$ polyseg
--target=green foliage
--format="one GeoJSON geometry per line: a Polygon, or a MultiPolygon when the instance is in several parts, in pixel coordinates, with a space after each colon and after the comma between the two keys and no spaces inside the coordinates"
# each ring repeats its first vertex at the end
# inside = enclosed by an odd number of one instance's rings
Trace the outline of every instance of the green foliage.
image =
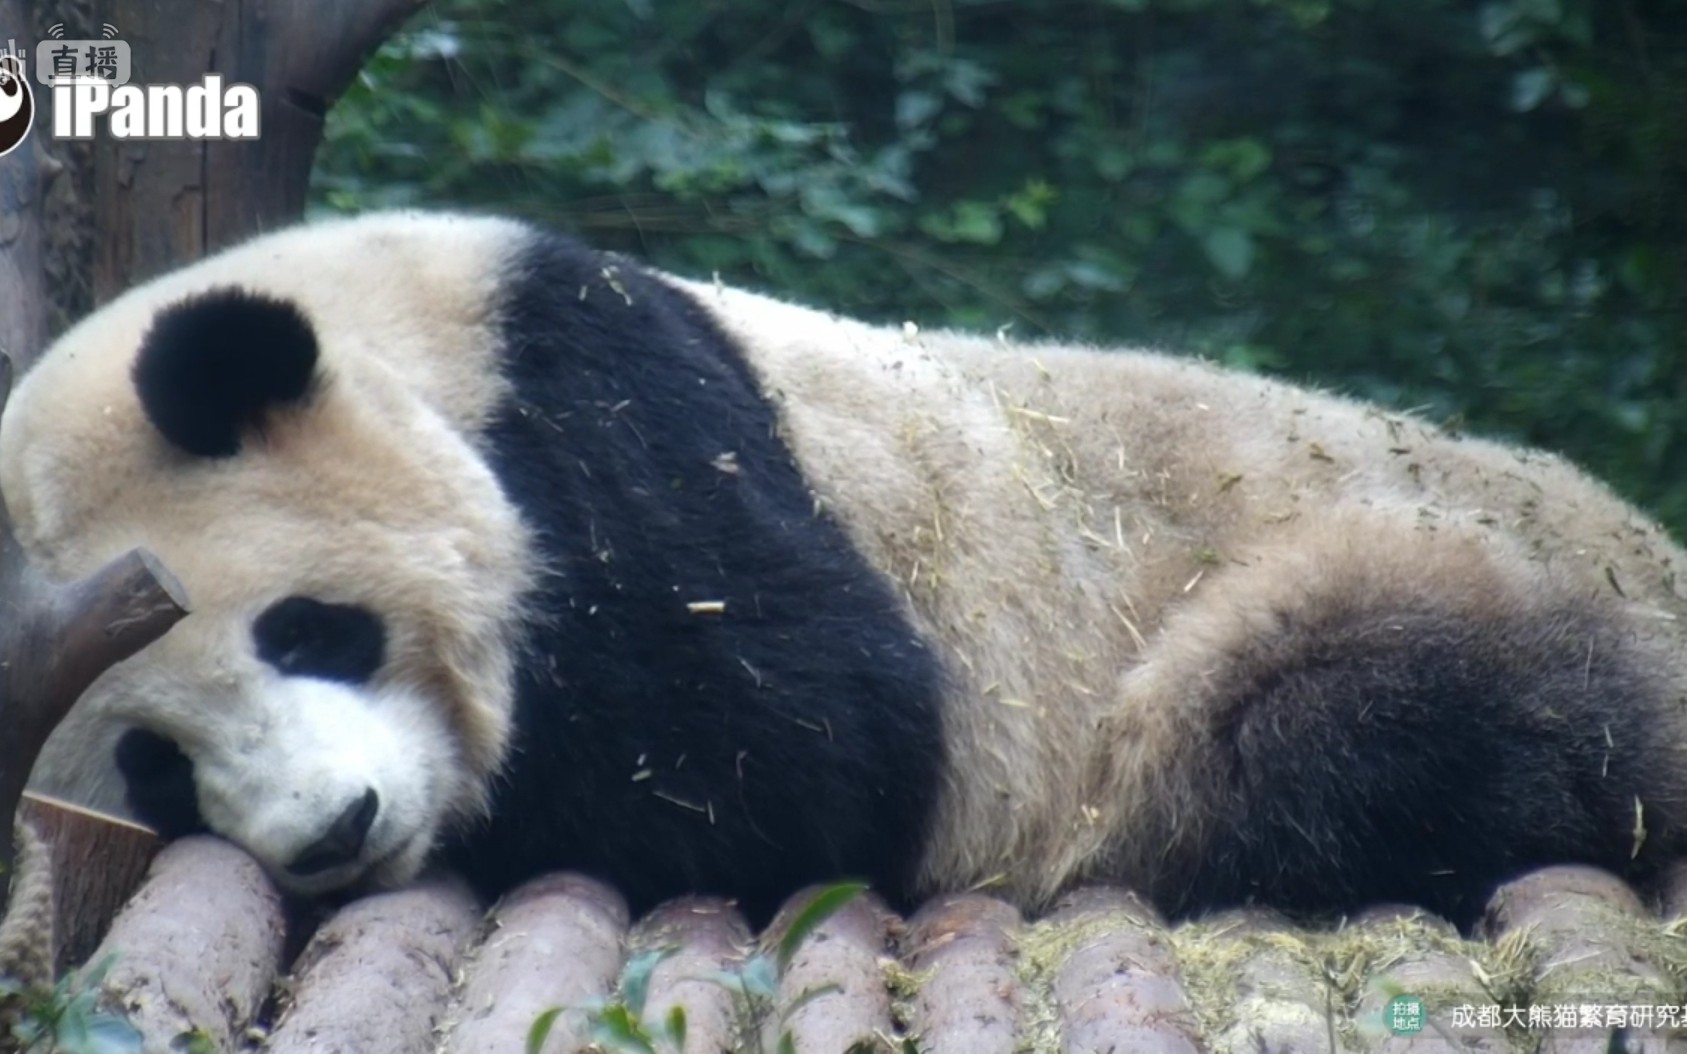
{"type": "Polygon", "coordinates": [[[564,1008],[560,1007],[553,1007],[541,1013],[530,1027],[525,1044],[526,1054],[540,1054],[564,1008]]]}
{"type": "MultiPolygon", "coordinates": [[[[774,1018],[780,981],[801,944],[832,915],[865,892],[866,885],[847,881],[820,889],[792,919],[773,952],[759,951],[732,969],[715,972],[700,978],[719,985],[731,994],[737,1040],[736,1050],[748,1054],[761,1053],[766,1026],[774,1018]]],[[[575,1008],[585,1013],[590,1042],[601,1054],[674,1054],[683,1049],[688,1028],[683,1008],[676,1005],[658,1020],[646,1015],[651,974],[678,948],[664,947],[634,953],[625,964],[614,997],[575,1008]]],[[[545,1010],[530,1028],[526,1044],[527,1054],[539,1054],[566,1007],[545,1010]]],[[[781,1024],[805,1004],[837,990],[835,985],[807,989],[784,1009],[779,1019],[781,1024]]],[[[774,1047],[775,1054],[794,1054],[794,1037],[784,1029],[774,1047]]]]}
{"type": "Polygon", "coordinates": [[[788,969],[793,958],[803,943],[815,930],[840,909],[863,894],[867,888],[866,884],[858,882],[845,882],[830,886],[820,891],[795,915],[778,944],[775,963],[777,971],[781,975],[788,969]]]}
{"type": "Polygon", "coordinates": [[[1684,530],[1687,490],[1676,479],[1687,435],[1687,157],[1687,6],[1656,0],[1106,0],[824,0],[655,3],[650,0],[440,0],[377,55],[332,118],[316,181],[319,208],[347,209],[397,203],[468,204],[528,214],[679,271],[767,288],[868,318],[1173,346],[1244,368],[1288,374],[1569,453],[1684,530]]]}
{"type": "Polygon", "coordinates": [[[125,1018],[100,1010],[97,1004],[100,986],[114,959],[109,957],[84,973],[72,972],[61,978],[51,989],[39,990],[27,989],[6,978],[0,978],[0,1018],[11,1022],[8,1038],[20,1054],[129,1054],[143,1050],[143,1037],[125,1018]]]}

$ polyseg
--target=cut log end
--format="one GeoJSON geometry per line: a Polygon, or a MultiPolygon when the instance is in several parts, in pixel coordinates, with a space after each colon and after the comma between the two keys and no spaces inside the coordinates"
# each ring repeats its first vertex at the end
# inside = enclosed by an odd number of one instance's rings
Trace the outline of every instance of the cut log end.
{"type": "Polygon", "coordinates": [[[17,815],[45,845],[53,893],[54,917],[52,954],[58,972],[87,959],[98,944],[117,913],[138,888],[162,843],[157,834],[148,828],[117,817],[44,796],[26,793],[17,815]]]}

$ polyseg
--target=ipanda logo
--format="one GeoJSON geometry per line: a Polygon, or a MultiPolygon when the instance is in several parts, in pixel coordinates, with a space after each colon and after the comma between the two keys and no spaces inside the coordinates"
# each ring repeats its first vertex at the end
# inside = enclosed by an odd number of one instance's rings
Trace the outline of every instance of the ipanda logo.
{"type": "Polygon", "coordinates": [[[104,80],[79,77],[68,83],[53,83],[53,137],[60,139],[82,140],[94,138],[96,118],[104,116],[110,136],[116,139],[256,139],[259,134],[259,108],[257,91],[247,84],[223,85],[220,75],[207,75],[199,85],[112,86],[104,80]]]}
{"type": "MultiPolygon", "coordinates": [[[[222,76],[210,73],[197,84],[130,84],[131,58],[129,44],[117,38],[116,27],[102,26],[102,39],[63,40],[63,23],[49,29],[50,39],[39,42],[35,53],[36,81],[52,90],[52,134],[55,139],[92,140],[102,122],[113,139],[258,139],[260,132],[260,101],[256,88],[245,84],[224,84],[222,76]]],[[[29,91],[21,54],[12,42],[0,56],[15,73],[13,79],[27,99],[29,91]]],[[[21,142],[33,117],[33,103],[25,101],[22,130],[16,131],[16,143],[6,140],[12,125],[0,123],[0,155],[21,142]]],[[[11,102],[0,83],[0,121],[4,120],[11,102]]]]}

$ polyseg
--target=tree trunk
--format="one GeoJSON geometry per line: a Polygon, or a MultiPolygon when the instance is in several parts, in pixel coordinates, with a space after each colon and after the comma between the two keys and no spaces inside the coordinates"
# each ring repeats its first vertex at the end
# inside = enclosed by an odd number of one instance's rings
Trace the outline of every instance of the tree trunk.
{"type": "MultiPolygon", "coordinates": [[[[0,160],[0,354],[7,355],[21,367],[34,359],[46,342],[49,301],[46,291],[43,255],[44,196],[48,179],[59,167],[45,154],[39,111],[35,133],[19,148],[0,160]]],[[[23,47],[23,38],[8,35],[30,25],[28,7],[24,0],[0,0],[0,35],[0,49],[15,39],[23,47]]]]}
{"type": "Polygon", "coordinates": [[[380,42],[420,5],[421,0],[295,0],[286,4],[237,0],[215,5],[169,0],[113,0],[105,17],[130,44],[136,63],[150,82],[197,83],[209,73],[220,73],[224,84],[242,83],[256,86],[261,100],[261,138],[256,141],[99,141],[95,150],[95,227],[94,296],[100,304],[132,285],[258,232],[297,220],[305,209],[309,175],[328,109],[380,42]]]}

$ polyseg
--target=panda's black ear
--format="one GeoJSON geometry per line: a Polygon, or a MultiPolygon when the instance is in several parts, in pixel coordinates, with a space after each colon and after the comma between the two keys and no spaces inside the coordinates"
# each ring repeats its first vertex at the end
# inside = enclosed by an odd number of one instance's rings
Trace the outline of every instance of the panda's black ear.
{"type": "Polygon", "coordinates": [[[304,401],[313,389],[318,353],[317,337],[305,315],[292,303],[234,288],[222,288],[195,295],[158,312],[142,342],[132,374],[139,399],[151,423],[174,445],[191,454],[206,457],[231,457],[239,452],[242,432],[261,423],[267,410],[304,401]]]}

